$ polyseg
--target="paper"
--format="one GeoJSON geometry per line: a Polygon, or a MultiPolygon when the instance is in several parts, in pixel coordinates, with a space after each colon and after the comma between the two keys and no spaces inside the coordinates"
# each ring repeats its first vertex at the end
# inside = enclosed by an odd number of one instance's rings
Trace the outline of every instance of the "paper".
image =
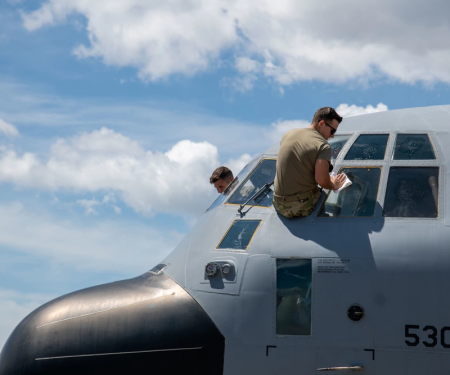
{"type": "MultiPolygon", "coordinates": [[[[346,179],[344,183],[339,189],[335,190],[333,190],[335,194],[339,193],[342,190],[351,185],[352,185],[352,183],[348,177],[344,174],[346,178],[346,179]]],[[[336,177],[337,175],[335,172],[331,172],[330,175],[330,177],[336,177]]]]}

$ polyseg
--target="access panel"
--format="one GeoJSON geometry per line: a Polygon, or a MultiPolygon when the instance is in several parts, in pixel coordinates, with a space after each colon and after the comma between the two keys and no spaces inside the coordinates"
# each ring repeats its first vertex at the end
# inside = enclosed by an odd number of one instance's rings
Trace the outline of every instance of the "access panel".
{"type": "Polygon", "coordinates": [[[329,258],[313,258],[313,265],[312,334],[316,349],[316,368],[347,367],[363,366],[365,374],[373,374],[374,362],[372,358],[373,340],[373,273],[374,265],[372,259],[329,258]]]}

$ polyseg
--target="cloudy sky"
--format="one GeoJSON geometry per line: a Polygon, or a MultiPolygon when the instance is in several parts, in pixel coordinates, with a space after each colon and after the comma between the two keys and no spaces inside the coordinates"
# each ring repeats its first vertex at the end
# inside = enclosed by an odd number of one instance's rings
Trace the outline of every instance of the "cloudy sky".
{"type": "Polygon", "coordinates": [[[237,172],[253,156],[278,141],[287,129],[307,125],[317,107],[334,105],[344,117],[409,107],[450,104],[450,2],[442,0],[418,1],[380,0],[373,4],[356,0],[277,0],[162,0],[1,0],[0,9],[0,348],[16,324],[35,307],[57,296],[84,287],[139,275],[151,268],[171,251],[217,195],[208,182],[210,172],[223,163],[237,172]]]}

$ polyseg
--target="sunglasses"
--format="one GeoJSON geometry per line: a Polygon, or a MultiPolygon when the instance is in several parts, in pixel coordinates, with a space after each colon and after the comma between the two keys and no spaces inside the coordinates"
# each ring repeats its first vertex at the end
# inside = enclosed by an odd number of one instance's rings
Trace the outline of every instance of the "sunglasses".
{"type": "Polygon", "coordinates": [[[323,120],[326,125],[332,129],[330,132],[332,136],[333,135],[336,133],[336,129],[331,126],[323,120]]]}

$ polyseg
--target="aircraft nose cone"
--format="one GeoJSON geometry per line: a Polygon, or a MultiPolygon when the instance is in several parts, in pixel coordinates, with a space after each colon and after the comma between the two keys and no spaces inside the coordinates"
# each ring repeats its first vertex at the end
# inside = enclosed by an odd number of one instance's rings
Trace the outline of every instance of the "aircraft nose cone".
{"type": "Polygon", "coordinates": [[[224,339],[210,318],[189,294],[165,274],[156,275],[149,272],[139,277],[98,286],[72,293],[47,303],[30,314],[16,327],[3,348],[0,358],[0,375],[105,374],[122,374],[164,373],[205,374],[223,374],[224,339]]]}

